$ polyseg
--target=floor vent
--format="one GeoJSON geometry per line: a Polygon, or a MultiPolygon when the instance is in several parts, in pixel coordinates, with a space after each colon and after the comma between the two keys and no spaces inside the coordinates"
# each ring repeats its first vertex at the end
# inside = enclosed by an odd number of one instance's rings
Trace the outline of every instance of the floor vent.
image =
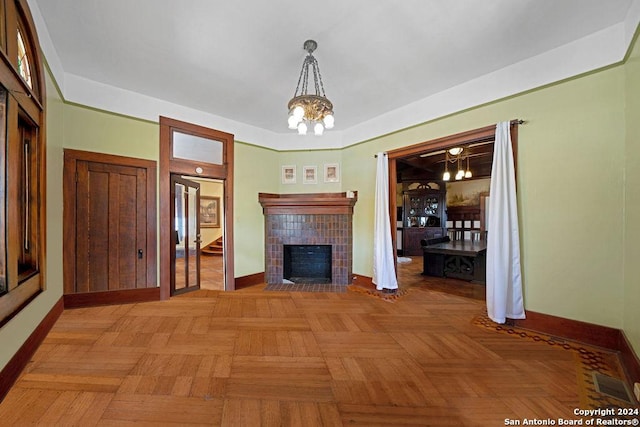
{"type": "Polygon", "coordinates": [[[594,371],[593,375],[593,379],[596,391],[600,393],[623,401],[629,403],[634,403],[629,390],[624,381],[594,371]]]}

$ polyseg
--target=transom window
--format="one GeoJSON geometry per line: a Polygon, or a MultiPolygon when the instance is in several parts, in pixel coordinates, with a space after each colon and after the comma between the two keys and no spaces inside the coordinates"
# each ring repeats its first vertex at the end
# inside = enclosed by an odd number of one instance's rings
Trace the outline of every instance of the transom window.
{"type": "Polygon", "coordinates": [[[26,50],[24,39],[19,27],[17,31],[18,55],[18,62],[17,64],[19,73],[28,85],[29,87],[33,89],[31,77],[31,71],[29,58],[27,48],[26,50]]]}

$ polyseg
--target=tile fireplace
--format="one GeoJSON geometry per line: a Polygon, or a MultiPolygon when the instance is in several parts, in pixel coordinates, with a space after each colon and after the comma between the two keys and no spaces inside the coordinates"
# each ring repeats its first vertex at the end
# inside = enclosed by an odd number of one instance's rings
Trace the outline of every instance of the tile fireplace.
{"type": "Polygon", "coordinates": [[[349,285],[352,280],[352,261],[353,257],[352,226],[353,208],[357,200],[357,192],[352,192],[347,198],[347,193],[274,194],[260,193],[259,198],[265,217],[265,280],[267,284],[282,284],[285,278],[285,250],[285,246],[296,246],[311,247],[326,246],[330,247],[330,279],[318,279],[338,285],[349,285]]]}

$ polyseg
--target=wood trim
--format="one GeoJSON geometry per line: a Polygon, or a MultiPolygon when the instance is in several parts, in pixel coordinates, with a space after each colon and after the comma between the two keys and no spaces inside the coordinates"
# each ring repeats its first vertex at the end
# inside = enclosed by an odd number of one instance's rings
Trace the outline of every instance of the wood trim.
{"type": "Polygon", "coordinates": [[[508,320],[508,324],[513,326],[538,331],[550,335],[578,341],[587,344],[601,347],[613,350],[619,350],[619,338],[620,330],[613,328],[584,322],[526,310],[526,319],[508,320]]]}
{"type": "MultiPolygon", "coordinates": [[[[495,139],[496,124],[492,124],[484,127],[430,140],[389,151],[387,153],[389,162],[388,166],[389,174],[389,205],[391,224],[392,247],[397,248],[395,212],[397,212],[397,205],[396,198],[397,190],[396,173],[397,169],[396,160],[400,158],[431,151],[436,151],[458,145],[463,145],[495,139]]],[[[519,120],[512,120],[510,123],[510,130],[514,162],[514,168],[517,184],[517,153],[519,120]]]]}
{"type": "Polygon", "coordinates": [[[234,278],[233,209],[234,135],[213,129],[165,117],[160,115],[159,166],[160,252],[159,256],[160,262],[160,298],[164,300],[170,298],[171,260],[171,232],[170,228],[171,220],[170,214],[172,201],[171,196],[170,173],[177,173],[202,178],[218,179],[223,180],[224,192],[224,229],[223,234],[225,285],[226,290],[235,290],[234,278]],[[223,142],[223,165],[216,165],[180,159],[172,159],[172,130],[174,130],[223,142]],[[196,167],[202,167],[202,173],[194,173],[196,167]]]}
{"type": "Polygon", "coordinates": [[[0,382],[0,403],[3,400],[13,385],[29,362],[31,358],[64,310],[64,303],[61,297],[51,309],[19,349],[5,366],[0,373],[0,378],[3,378],[0,382]]]}
{"type": "Polygon", "coordinates": [[[149,169],[156,169],[156,161],[152,160],[116,155],[65,148],[64,151],[64,156],[70,160],[79,160],[91,162],[108,163],[124,166],[137,167],[149,169]]]}
{"type": "Polygon", "coordinates": [[[389,159],[395,159],[412,155],[429,150],[435,151],[441,149],[447,148],[458,145],[465,145],[476,142],[479,142],[495,138],[496,124],[488,126],[438,138],[412,145],[389,151],[387,153],[389,159]]]}
{"type": "Polygon", "coordinates": [[[224,222],[223,237],[225,286],[227,291],[232,291],[236,289],[235,280],[235,272],[234,268],[235,264],[234,253],[234,200],[233,196],[234,192],[234,136],[228,133],[229,139],[225,145],[224,149],[227,172],[226,178],[224,181],[224,216],[223,218],[224,222]]]}
{"type": "Polygon", "coordinates": [[[640,360],[628,341],[623,330],[600,325],[530,311],[526,311],[527,318],[518,320],[508,319],[507,324],[543,333],[561,338],[569,339],[610,350],[619,352],[621,361],[629,380],[633,382],[640,382],[640,360]]]}
{"type": "MultiPolygon", "coordinates": [[[[32,63],[31,68],[37,70],[37,74],[32,72],[32,83],[36,87],[33,91],[25,82],[23,85],[28,94],[27,97],[34,98],[34,102],[38,105],[39,109],[45,111],[44,103],[46,102],[46,86],[44,72],[44,65],[43,56],[40,50],[40,45],[36,27],[27,0],[18,0],[16,4],[20,11],[25,22],[27,34],[22,34],[28,38],[32,48],[31,57],[32,63]]],[[[15,61],[17,61],[17,55],[12,55],[15,61]]],[[[16,34],[8,32],[6,34],[16,34]]]]}
{"type": "Polygon", "coordinates": [[[283,214],[353,214],[353,208],[357,200],[357,192],[354,192],[354,197],[348,198],[346,192],[340,193],[315,193],[293,194],[281,194],[259,193],[259,202],[262,206],[264,215],[283,214]]]}
{"type": "Polygon", "coordinates": [[[8,162],[2,169],[3,177],[5,214],[3,220],[5,253],[6,279],[9,292],[0,297],[0,326],[7,322],[29,304],[47,286],[46,277],[46,122],[45,108],[46,90],[42,55],[36,29],[27,0],[18,0],[4,3],[2,19],[2,26],[6,34],[5,43],[0,51],[0,83],[7,90],[6,103],[6,134],[2,141],[6,150],[3,154],[3,162],[8,162]],[[17,183],[21,182],[20,169],[16,163],[16,155],[22,145],[20,138],[20,121],[24,121],[29,129],[32,151],[37,161],[31,170],[37,172],[37,178],[30,183],[35,196],[29,204],[38,217],[31,223],[32,229],[37,230],[32,248],[37,274],[18,286],[19,277],[17,263],[20,227],[14,226],[20,223],[19,204],[12,204],[8,201],[22,200],[17,193],[17,183]],[[19,27],[29,54],[33,90],[20,76],[17,65],[18,60],[17,33],[19,27]]]}
{"type": "Polygon", "coordinates": [[[160,299],[160,287],[152,288],[128,289],[110,291],[73,294],[64,295],[64,305],[65,309],[86,307],[106,305],[134,303],[140,302],[157,301],[160,299]]]}
{"type": "Polygon", "coordinates": [[[170,295],[171,269],[172,264],[170,247],[172,238],[170,233],[171,213],[171,192],[169,158],[170,160],[170,145],[164,142],[170,140],[171,136],[171,127],[163,125],[165,120],[162,116],[160,118],[159,164],[159,221],[160,219],[159,230],[160,247],[159,260],[160,265],[159,272],[160,300],[164,300],[169,299],[170,295]]]}
{"type": "Polygon", "coordinates": [[[235,290],[243,289],[249,287],[261,284],[265,282],[265,272],[255,273],[250,275],[242,276],[235,279],[235,290]]]}
{"type": "Polygon", "coordinates": [[[638,356],[634,351],[629,342],[624,331],[620,331],[619,337],[618,350],[620,352],[620,356],[627,375],[630,380],[631,384],[638,382],[640,383],[640,360],[638,356]]]}
{"type": "MultiPolygon", "coordinates": [[[[76,194],[77,162],[81,161],[111,164],[129,167],[141,168],[146,170],[147,194],[146,206],[147,240],[145,251],[147,255],[146,275],[147,279],[146,285],[152,289],[157,286],[157,236],[156,197],[157,163],[152,160],[70,149],[64,149],[63,178],[63,280],[64,294],[76,294],[76,213],[77,199],[76,194]]],[[[95,296],[99,293],[88,293],[87,297],[95,296]]]]}

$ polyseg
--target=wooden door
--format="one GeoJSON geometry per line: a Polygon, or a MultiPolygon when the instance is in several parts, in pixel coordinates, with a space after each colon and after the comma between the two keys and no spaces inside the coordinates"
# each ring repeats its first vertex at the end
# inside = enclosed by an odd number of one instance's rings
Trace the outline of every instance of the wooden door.
{"type": "Polygon", "coordinates": [[[200,289],[200,248],[201,240],[199,216],[200,212],[200,184],[177,175],[171,175],[171,192],[173,200],[171,212],[171,226],[174,231],[172,235],[171,256],[171,295],[179,294],[200,289]]]}
{"type": "Polygon", "coordinates": [[[147,286],[146,268],[146,173],[145,169],[93,162],[81,161],[77,163],[77,176],[76,189],[77,193],[76,240],[76,292],[89,292],[141,288],[147,286]]]}
{"type": "Polygon", "coordinates": [[[100,293],[156,287],[155,180],[155,163],[143,160],[65,150],[65,294],[100,293]]]}

